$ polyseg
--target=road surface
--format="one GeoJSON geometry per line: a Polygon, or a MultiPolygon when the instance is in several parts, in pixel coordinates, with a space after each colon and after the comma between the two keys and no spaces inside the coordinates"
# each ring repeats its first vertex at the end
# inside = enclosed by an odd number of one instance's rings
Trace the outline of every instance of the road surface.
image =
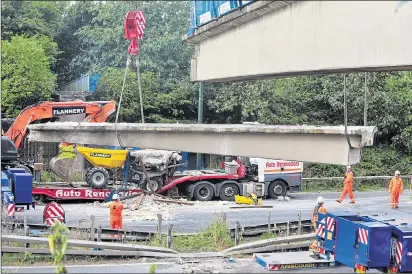
{"type": "MultiPolygon", "coordinates": [[[[250,259],[235,259],[234,264],[224,259],[218,259],[211,261],[204,261],[197,263],[187,263],[179,264],[172,262],[152,263],[156,265],[156,273],[271,273],[270,271],[266,270],[250,259]]],[[[82,265],[72,266],[67,266],[68,273],[149,273],[151,263],[139,263],[119,264],[82,265]]],[[[284,270],[280,272],[284,273],[353,273],[353,270],[347,267],[343,267],[331,267],[315,269],[302,269],[284,270]]],[[[46,266],[48,267],[3,267],[2,269],[3,273],[55,273],[55,267],[46,266]]],[[[377,270],[369,270],[368,273],[379,273],[377,270]]]]}
{"type": "MultiPolygon", "coordinates": [[[[264,208],[260,209],[230,209],[230,206],[234,206],[234,201],[227,204],[217,201],[213,203],[208,202],[207,206],[201,205],[179,207],[172,210],[167,210],[173,217],[169,220],[163,221],[164,226],[172,222],[174,232],[196,232],[208,225],[211,221],[213,217],[222,212],[226,212],[228,222],[230,227],[234,227],[237,220],[243,226],[247,226],[267,224],[269,211],[272,210],[271,217],[271,222],[284,222],[288,220],[293,221],[298,219],[299,211],[302,215],[302,219],[310,219],[317,196],[322,195],[325,199],[325,206],[329,212],[346,211],[376,217],[401,219],[407,222],[412,222],[412,206],[408,191],[405,191],[400,198],[400,209],[390,209],[389,200],[389,193],[380,191],[381,192],[355,192],[356,204],[349,204],[348,198],[340,204],[336,202],[336,198],[339,197],[339,193],[300,193],[292,194],[289,202],[273,200],[263,200],[262,205],[272,205],[273,209],[264,208]]],[[[89,221],[91,215],[95,215],[99,223],[103,227],[109,227],[108,217],[109,213],[109,208],[95,207],[91,204],[69,203],[61,203],[66,212],[66,221],[68,225],[77,225],[83,221],[89,221]]],[[[146,231],[156,231],[157,221],[136,220],[130,216],[124,216],[123,227],[127,229],[138,229],[146,231]]],[[[27,214],[29,223],[42,223],[43,210],[44,206],[40,206],[23,214],[27,214]]]]}

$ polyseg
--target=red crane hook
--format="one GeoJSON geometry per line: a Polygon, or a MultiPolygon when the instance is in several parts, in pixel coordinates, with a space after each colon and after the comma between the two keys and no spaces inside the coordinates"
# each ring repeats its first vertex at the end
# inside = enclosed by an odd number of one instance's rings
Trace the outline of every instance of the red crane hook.
{"type": "Polygon", "coordinates": [[[144,16],[143,11],[136,10],[134,11],[127,11],[124,22],[124,28],[125,38],[132,41],[128,48],[128,53],[131,55],[139,55],[139,46],[136,40],[142,40],[143,38],[146,22],[146,20],[144,16]]]}

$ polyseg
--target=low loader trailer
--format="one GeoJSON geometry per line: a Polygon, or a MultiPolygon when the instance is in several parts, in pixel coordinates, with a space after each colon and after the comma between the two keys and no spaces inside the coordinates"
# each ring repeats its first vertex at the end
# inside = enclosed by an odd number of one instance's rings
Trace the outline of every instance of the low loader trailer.
{"type": "MultiPolygon", "coordinates": [[[[36,202],[44,202],[48,200],[54,200],[58,201],[67,200],[79,200],[100,201],[104,201],[108,197],[109,197],[114,188],[96,189],[91,187],[86,184],[75,184],[71,183],[76,187],[69,186],[66,184],[61,184],[46,183],[42,184],[36,184],[33,188],[32,193],[33,197],[36,202]]],[[[121,198],[142,192],[142,189],[128,189],[126,192],[120,193],[121,198]]]]}
{"type": "MultiPolygon", "coordinates": [[[[229,162],[225,162],[224,169],[218,170],[200,170],[186,171],[182,173],[173,172],[173,175],[167,176],[159,186],[158,181],[153,184],[154,192],[162,195],[175,197],[180,196],[185,196],[190,200],[209,201],[216,198],[226,201],[234,201],[236,195],[245,195],[254,193],[259,197],[265,197],[276,198],[279,196],[284,196],[290,191],[292,192],[301,190],[302,173],[302,163],[298,162],[264,159],[257,159],[249,166],[233,161],[229,162]]],[[[36,201],[43,202],[48,199],[53,200],[104,200],[109,197],[116,187],[112,184],[102,188],[91,187],[89,183],[85,183],[76,187],[64,186],[56,184],[37,184],[33,189],[33,196],[36,201]]],[[[136,184],[129,182],[123,182],[119,195],[130,195],[138,193],[144,190],[149,191],[146,183],[142,188],[142,184],[136,184]]],[[[131,177],[128,175],[124,175],[123,179],[131,177]]],[[[125,163],[130,160],[124,160],[125,163]]],[[[126,168],[123,172],[126,174],[126,168]]],[[[146,180],[142,178],[139,180],[146,180]]],[[[152,184],[152,177],[150,181],[152,184]]]]}

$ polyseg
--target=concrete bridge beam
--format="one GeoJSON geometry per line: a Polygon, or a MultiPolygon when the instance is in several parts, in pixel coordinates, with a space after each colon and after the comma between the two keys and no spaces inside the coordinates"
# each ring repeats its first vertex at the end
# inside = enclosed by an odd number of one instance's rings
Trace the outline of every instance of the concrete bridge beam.
{"type": "MultiPolygon", "coordinates": [[[[124,146],[156,149],[172,150],[224,155],[232,155],[312,162],[344,165],[360,163],[361,159],[361,151],[363,147],[373,145],[374,135],[377,131],[376,127],[348,127],[348,138],[352,146],[350,148],[343,126],[330,127],[308,126],[280,126],[258,125],[227,125],[205,124],[129,124],[123,123],[117,125],[117,131],[124,146]]],[[[69,142],[83,144],[119,145],[114,125],[110,123],[56,123],[29,125],[30,132],[29,139],[34,141],[49,142],[69,142]]]]}

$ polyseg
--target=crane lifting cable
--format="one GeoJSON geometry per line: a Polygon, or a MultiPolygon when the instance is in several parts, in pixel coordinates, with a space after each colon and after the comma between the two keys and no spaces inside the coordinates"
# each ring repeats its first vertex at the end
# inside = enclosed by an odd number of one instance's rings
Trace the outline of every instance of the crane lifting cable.
{"type": "Polygon", "coordinates": [[[117,130],[117,126],[119,114],[121,109],[121,105],[127,77],[127,73],[129,66],[131,63],[131,58],[133,55],[136,56],[136,64],[138,83],[140,102],[142,122],[144,124],[143,102],[141,86],[141,81],[139,65],[139,49],[138,40],[142,40],[143,38],[146,22],[143,12],[138,10],[133,11],[127,11],[124,22],[124,34],[126,39],[131,41],[131,42],[128,48],[128,54],[126,63],[126,67],[121,91],[120,96],[119,103],[116,115],[115,124],[115,130],[118,141],[120,146],[124,148],[123,144],[117,130]]]}
{"type": "Polygon", "coordinates": [[[347,118],[347,100],[346,83],[346,74],[344,74],[344,92],[343,90],[344,96],[344,122],[345,134],[349,147],[350,148],[352,149],[353,147],[350,141],[350,139],[348,134],[347,123],[348,125],[347,118]]]}
{"type": "MultiPolygon", "coordinates": [[[[144,123],[143,103],[141,85],[141,80],[139,66],[139,49],[138,40],[142,40],[146,24],[146,20],[142,11],[137,10],[133,11],[127,11],[124,22],[124,30],[125,38],[131,42],[128,48],[128,53],[123,81],[115,122],[115,133],[120,146],[124,149],[126,149],[122,142],[120,134],[118,133],[117,126],[119,114],[121,109],[121,105],[127,77],[127,72],[133,55],[136,56],[136,64],[141,111],[142,123],[144,123]]],[[[127,191],[130,163],[130,152],[129,150],[125,162],[122,183],[119,189],[113,189],[105,201],[110,201],[115,193],[124,193],[127,191]]],[[[143,163],[139,158],[144,174],[144,176],[153,194],[154,191],[151,187],[150,180],[143,163]]]]}

